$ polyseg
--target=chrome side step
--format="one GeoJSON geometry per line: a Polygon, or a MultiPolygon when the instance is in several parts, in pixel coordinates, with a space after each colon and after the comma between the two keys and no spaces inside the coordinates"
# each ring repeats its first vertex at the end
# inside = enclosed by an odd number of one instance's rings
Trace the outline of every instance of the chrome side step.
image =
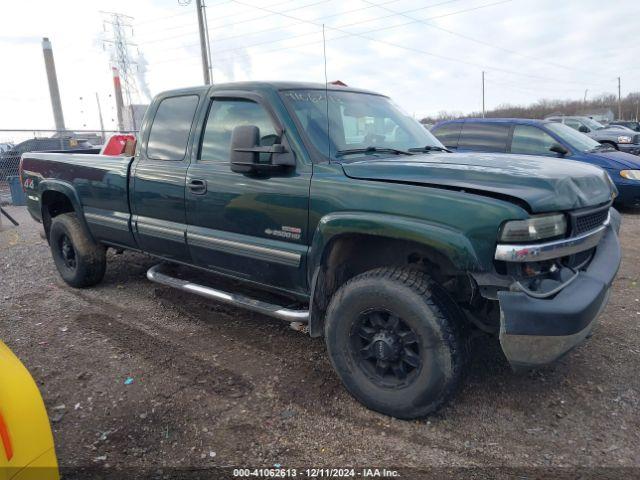
{"type": "Polygon", "coordinates": [[[206,286],[189,282],[160,272],[162,265],[161,263],[150,268],[147,272],[147,278],[151,281],[188,292],[197,294],[203,297],[233,305],[280,319],[291,322],[299,322],[304,323],[308,322],[309,314],[308,310],[295,310],[284,308],[280,306],[264,302],[240,295],[229,293],[206,286]]]}

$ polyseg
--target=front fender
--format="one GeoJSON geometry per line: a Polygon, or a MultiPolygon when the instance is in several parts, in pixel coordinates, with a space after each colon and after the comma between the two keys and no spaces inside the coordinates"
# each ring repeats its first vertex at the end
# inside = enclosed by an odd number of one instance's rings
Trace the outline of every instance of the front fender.
{"type": "Polygon", "coordinates": [[[448,226],[444,226],[412,218],[386,214],[363,212],[339,212],[329,214],[321,218],[314,233],[311,249],[309,255],[309,280],[311,284],[313,274],[321,264],[326,247],[335,239],[341,235],[354,234],[362,234],[411,241],[422,244],[435,250],[450,260],[454,267],[462,271],[476,271],[481,269],[481,265],[473,246],[467,237],[461,232],[448,226]]]}

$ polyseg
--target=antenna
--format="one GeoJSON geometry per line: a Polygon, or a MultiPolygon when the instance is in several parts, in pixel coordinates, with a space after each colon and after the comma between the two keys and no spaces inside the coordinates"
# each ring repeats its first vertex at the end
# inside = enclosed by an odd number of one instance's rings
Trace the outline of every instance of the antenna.
{"type": "Polygon", "coordinates": [[[329,113],[328,86],[327,65],[326,48],[325,25],[326,24],[322,24],[323,49],[324,65],[325,89],[326,114],[327,118],[327,141],[328,155],[329,161],[331,158],[331,152],[330,131],[329,129],[330,127],[329,113]]]}

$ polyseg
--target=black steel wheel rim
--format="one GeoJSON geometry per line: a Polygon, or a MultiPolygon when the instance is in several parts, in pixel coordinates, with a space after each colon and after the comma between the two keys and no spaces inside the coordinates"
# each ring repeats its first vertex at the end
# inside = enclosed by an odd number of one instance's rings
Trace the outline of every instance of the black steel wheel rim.
{"type": "Polygon", "coordinates": [[[73,244],[67,235],[62,235],[60,239],[59,245],[60,249],[61,257],[65,265],[69,269],[75,269],[77,264],[76,261],[76,253],[73,244]]]}
{"type": "Polygon", "coordinates": [[[388,388],[396,388],[409,385],[418,375],[422,367],[421,349],[419,338],[414,330],[400,316],[385,310],[369,310],[361,314],[353,327],[351,334],[351,346],[354,359],[365,374],[377,385],[388,388]]]}

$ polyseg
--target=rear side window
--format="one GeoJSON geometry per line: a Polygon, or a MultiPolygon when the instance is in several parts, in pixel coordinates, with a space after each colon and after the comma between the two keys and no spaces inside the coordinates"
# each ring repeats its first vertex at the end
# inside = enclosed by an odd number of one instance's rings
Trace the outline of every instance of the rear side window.
{"type": "Polygon", "coordinates": [[[556,142],[552,137],[542,130],[534,126],[522,125],[516,125],[514,129],[512,140],[511,153],[539,155],[557,155],[549,150],[556,142]]]}
{"type": "Polygon", "coordinates": [[[457,148],[460,134],[461,128],[463,124],[461,122],[457,123],[450,123],[435,127],[432,132],[444,146],[451,148],[457,148]]]}
{"type": "Polygon", "coordinates": [[[187,95],[183,96],[164,98],[160,103],[153,120],[150,131],[147,148],[147,156],[151,159],[181,161],[185,156],[189,136],[199,99],[198,95],[187,95]]]}
{"type": "Polygon", "coordinates": [[[464,123],[458,147],[477,151],[496,152],[506,152],[508,137],[510,126],[506,124],[476,123],[464,123]]]}

